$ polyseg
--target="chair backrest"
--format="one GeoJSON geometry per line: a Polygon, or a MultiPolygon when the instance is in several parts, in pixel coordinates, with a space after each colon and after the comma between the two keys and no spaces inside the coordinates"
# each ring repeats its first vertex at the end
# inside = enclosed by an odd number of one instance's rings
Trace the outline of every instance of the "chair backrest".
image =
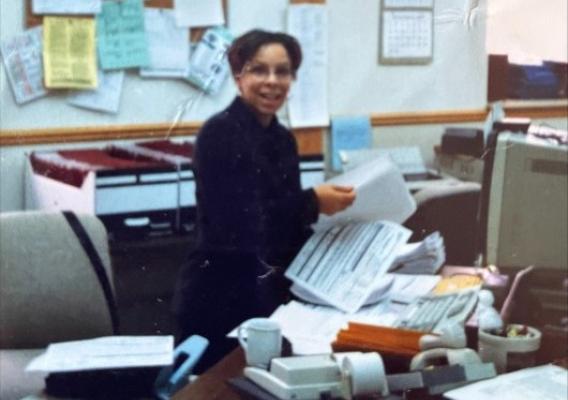
{"type": "Polygon", "coordinates": [[[444,239],[444,245],[446,253],[446,265],[474,265],[478,257],[478,214],[481,185],[475,182],[457,182],[448,186],[433,187],[420,191],[414,195],[418,208],[416,213],[404,224],[416,233],[420,237],[411,237],[411,241],[421,240],[430,233],[438,230],[444,239]]]}
{"type": "MultiPolygon", "coordinates": [[[[52,342],[83,339],[113,334],[112,321],[103,290],[89,259],[76,236],[63,215],[57,212],[33,211],[0,213],[0,348],[32,348],[43,347],[52,342]]],[[[106,229],[96,216],[81,214],[79,218],[100,256],[114,291],[112,270],[106,229]]]]}

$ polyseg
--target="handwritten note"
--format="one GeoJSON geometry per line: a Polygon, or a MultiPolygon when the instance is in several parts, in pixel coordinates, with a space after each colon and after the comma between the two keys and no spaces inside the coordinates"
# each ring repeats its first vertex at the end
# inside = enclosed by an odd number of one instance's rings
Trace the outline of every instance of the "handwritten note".
{"type": "Polygon", "coordinates": [[[189,65],[190,44],[188,28],[180,28],[176,26],[174,11],[165,9],[147,8],[145,11],[145,23],[150,59],[150,63],[149,67],[141,69],[141,76],[153,76],[156,71],[160,77],[172,76],[173,77],[181,77],[186,76],[189,65]]]}
{"type": "Polygon", "coordinates": [[[110,71],[105,72],[99,69],[98,74],[98,79],[99,85],[97,89],[93,90],[87,90],[75,91],[68,96],[67,102],[72,105],[83,108],[110,113],[117,113],[119,108],[120,98],[124,76],[124,70],[110,71]]]}
{"type": "Polygon", "coordinates": [[[33,14],[98,14],[101,10],[102,0],[33,0],[32,5],[32,10],[33,14]]]}
{"type": "Polygon", "coordinates": [[[45,71],[45,85],[49,88],[93,88],[97,87],[95,39],[95,19],[85,18],[51,17],[44,17],[44,39],[43,56],[45,71]]]}
{"type": "Polygon", "coordinates": [[[304,59],[296,80],[291,89],[290,99],[287,104],[290,117],[290,123],[292,127],[301,127],[324,126],[329,125],[329,115],[327,103],[327,67],[328,63],[327,56],[327,10],[325,5],[313,5],[299,4],[289,6],[288,25],[288,32],[298,39],[303,49],[304,59]]]}
{"type": "Polygon", "coordinates": [[[22,104],[46,95],[47,91],[43,84],[42,38],[42,26],[27,30],[22,34],[2,42],[1,47],[1,51],[7,74],[15,99],[18,104],[22,104]]]}
{"type": "Polygon", "coordinates": [[[148,66],[150,62],[144,23],[144,8],[142,0],[125,0],[121,2],[104,2],[101,13],[97,18],[97,34],[99,46],[99,53],[101,65],[104,70],[148,66]]]}

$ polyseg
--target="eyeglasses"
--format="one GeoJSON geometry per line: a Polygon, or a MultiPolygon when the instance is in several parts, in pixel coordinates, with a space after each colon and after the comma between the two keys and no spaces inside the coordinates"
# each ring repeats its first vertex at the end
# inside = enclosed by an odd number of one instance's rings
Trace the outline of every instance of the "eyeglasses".
{"type": "Polygon", "coordinates": [[[294,76],[293,71],[287,66],[278,66],[273,69],[266,65],[262,64],[247,64],[243,69],[243,74],[249,74],[259,81],[267,81],[272,73],[275,77],[277,81],[282,82],[287,82],[291,81],[294,76]]]}

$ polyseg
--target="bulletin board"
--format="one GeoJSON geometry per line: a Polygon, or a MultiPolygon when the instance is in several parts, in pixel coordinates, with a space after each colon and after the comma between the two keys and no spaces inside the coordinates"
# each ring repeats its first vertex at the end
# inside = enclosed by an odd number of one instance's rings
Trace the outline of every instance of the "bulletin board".
{"type": "MultiPolygon", "coordinates": [[[[459,112],[463,110],[484,110],[486,106],[487,72],[487,56],[485,52],[485,0],[474,2],[467,0],[436,0],[433,21],[434,42],[431,60],[427,65],[386,65],[379,63],[380,12],[381,0],[326,0],[328,18],[328,107],[330,116],[346,115],[408,114],[442,112],[459,112]]],[[[85,131],[85,137],[92,137],[100,127],[110,127],[113,137],[127,138],[139,135],[162,135],[164,125],[170,134],[194,132],[200,123],[229,104],[238,91],[230,78],[216,96],[201,95],[187,83],[173,80],[149,80],[140,78],[135,71],[127,71],[118,115],[110,115],[69,107],[63,93],[55,93],[22,106],[16,105],[6,79],[4,67],[0,65],[0,77],[2,85],[0,122],[3,135],[19,131],[30,131],[30,134],[47,135],[54,131],[72,131],[79,127],[85,131]],[[171,130],[176,116],[191,100],[194,105],[171,130]]],[[[287,7],[298,0],[225,0],[226,26],[236,36],[251,28],[262,28],[272,30],[285,30],[287,7]]],[[[36,23],[26,7],[31,0],[0,2],[0,14],[3,37],[17,34],[26,28],[15,21],[27,20],[24,25],[36,23]]],[[[174,0],[150,0],[147,5],[170,6],[174,0]]],[[[280,118],[286,122],[285,110],[280,118]]]]}
{"type": "MultiPolygon", "coordinates": [[[[43,24],[42,23],[42,19],[43,19],[41,15],[34,15],[32,12],[32,0],[25,0],[25,26],[28,28],[43,24]]],[[[153,8],[173,8],[174,0],[145,0],[145,6],[153,8]]],[[[190,32],[190,40],[194,42],[198,41],[202,35],[205,29],[195,29],[190,32]]],[[[227,0],[222,0],[223,4],[223,8],[225,13],[225,20],[227,17],[227,0]]]]}

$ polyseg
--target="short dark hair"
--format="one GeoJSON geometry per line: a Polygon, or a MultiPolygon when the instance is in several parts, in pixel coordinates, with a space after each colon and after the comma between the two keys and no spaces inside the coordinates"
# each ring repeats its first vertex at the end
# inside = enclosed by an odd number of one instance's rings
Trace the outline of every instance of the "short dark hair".
{"type": "Polygon", "coordinates": [[[302,53],[300,45],[294,37],[285,33],[264,31],[265,30],[255,29],[247,32],[236,38],[233,42],[228,51],[228,59],[233,76],[239,74],[242,70],[245,64],[251,60],[257,52],[260,47],[267,44],[277,43],[282,45],[286,50],[290,59],[294,77],[302,61],[302,53]]]}

